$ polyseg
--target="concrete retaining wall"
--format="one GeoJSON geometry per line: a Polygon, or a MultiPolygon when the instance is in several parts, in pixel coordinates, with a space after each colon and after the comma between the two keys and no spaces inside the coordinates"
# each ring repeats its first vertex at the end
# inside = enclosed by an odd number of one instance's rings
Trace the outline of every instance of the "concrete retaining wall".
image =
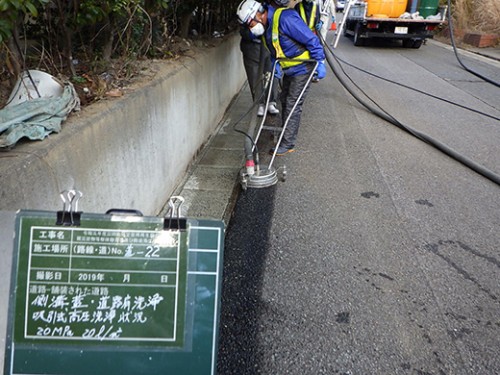
{"type": "Polygon", "coordinates": [[[168,199],[199,150],[216,128],[226,109],[245,81],[245,75],[239,48],[239,35],[234,35],[220,45],[179,61],[165,63],[151,84],[125,95],[122,99],[107,100],[86,108],[79,114],[74,114],[64,123],[62,132],[40,142],[29,142],[18,145],[14,149],[0,154],[0,210],[36,209],[47,210],[61,210],[63,205],[59,197],[60,191],[74,188],[84,193],[78,208],[83,211],[101,213],[111,208],[139,209],[146,215],[156,215],[168,199]]]}

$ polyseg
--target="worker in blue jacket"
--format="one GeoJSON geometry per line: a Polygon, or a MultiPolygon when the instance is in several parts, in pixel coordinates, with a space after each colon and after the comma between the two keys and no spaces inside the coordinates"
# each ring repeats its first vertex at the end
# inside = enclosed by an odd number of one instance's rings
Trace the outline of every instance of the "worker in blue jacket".
{"type": "MultiPolygon", "coordinates": [[[[251,94],[254,102],[257,100],[259,104],[258,108],[257,115],[261,117],[265,115],[265,104],[269,93],[269,89],[265,92],[256,92],[260,86],[258,81],[263,82],[263,77],[258,76],[260,64],[263,64],[263,71],[264,75],[271,74],[273,65],[270,59],[269,52],[262,42],[261,37],[257,37],[251,33],[249,29],[245,24],[240,27],[241,42],[240,40],[240,49],[242,53],[244,66],[251,94]]],[[[279,83],[276,76],[270,88],[270,99],[268,107],[268,113],[272,115],[280,114],[276,104],[279,83]]],[[[254,8],[252,13],[257,12],[258,8],[254,8]]],[[[260,4],[262,0],[257,0],[260,4]]]]}
{"type": "MultiPolygon", "coordinates": [[[[294,7],[309,28],[317,35],[321,30],[323,25],[323,21],[321,19],[320,8],[316,2],[316,0],[303,0],[294,7]]],[[[311,81],[315,82],[319,82],[318,78],[316,73],[311,81]]]]}
{"type": "Polygon", "coordinates": [[[301,17],[311,30],[315,33],[322,29],[323,23],[321,19],[320,8],[315,0],[304,0],[295,6],[295,10],[299,13],[301,17]]]}
{"type": "Polygon", "coordinates": [[[272,60],[278,59],[281,68],[283,81],[281,97],[282,113],[282,121],[284,126],[289,118],[283,137],[276,150],[272,148],[271,152],[279,156],[295,151],[295,145],[298,133],[302,111],[302,106],[308,90],[311,75],[316,64],[312,62],[307,62],[302,60],[315,60],[317,64],[316,72],[319,79],[326,77],[326,69],[324,63],[325,56],[323,48],[318,38],[308,27],[294,9],[288,8],[294,0],[272,0],[264,7],[260,7],[257,12],[249,15],[250,11],[256,7],[255,0],[243,0],[238,7],[238,17],[249,27],[251,32],[257,36],[264,36],[265,43],[270,52],[272,60]],[[295,111],[291,112],[295,105],[295,111]]]}

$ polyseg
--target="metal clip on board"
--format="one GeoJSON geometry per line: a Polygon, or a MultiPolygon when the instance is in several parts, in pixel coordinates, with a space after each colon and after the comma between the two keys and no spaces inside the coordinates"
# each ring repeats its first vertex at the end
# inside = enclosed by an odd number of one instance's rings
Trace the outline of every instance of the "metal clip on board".
{"type": "Polygon", "coordinates": [[[185,231],[187,228],[187,222],[186,218],[182,218],[181,211],[181,207],[184,202],[184,198],[180,196],[172,196],[169,200],[168,204],[170,209],[168,209],[164,219],[164,230],[176,230],[185,231]]]}
{"type": "Polygon", "coordinates": [[[73,189],[71,190],[66,190],[61,192],[60,196],[63,202],[63,211],[57,211],[57,218],[56,225],[71,226],[80,226],[81,213],[78,209],[78,203],[83,194],[82,192],[73,189]]]}

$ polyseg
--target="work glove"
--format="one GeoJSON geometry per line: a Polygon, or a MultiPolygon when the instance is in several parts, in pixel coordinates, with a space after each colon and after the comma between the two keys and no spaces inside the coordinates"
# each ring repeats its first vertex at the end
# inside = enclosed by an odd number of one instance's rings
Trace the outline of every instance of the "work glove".
{"type": "Polygon", "coordinates": [[[275,78],[281,80],[283,76],[283,72],[279,63],[277,65],[276,63],[275,74],[275,78]]]}
{"type": "Polygon", "coordinates": [[[317,31],[320,31],[322,28],[324,23],[323,21],[319,21],[316,25],[315,27],[317,31]]]}
{"type": "Polygon", "coordinates": [[[324,62],[325,61],[320,61],[316,69],[316,74],[317,72],[316,78],[319,79],[323,79],[326,75],[326,68],[324,62]]]}

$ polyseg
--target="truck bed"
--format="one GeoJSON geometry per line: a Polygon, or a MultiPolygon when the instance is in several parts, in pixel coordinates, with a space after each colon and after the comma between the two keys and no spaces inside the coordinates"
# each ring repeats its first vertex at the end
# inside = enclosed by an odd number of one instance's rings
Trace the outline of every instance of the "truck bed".
{"type": "Polygon", "coordinates": [[[366,17],[367,3],[358,1],[358,2],[349,5],[346,15],[344,29],[344,35],[352,35],[354,43],[357,47],[363,45],[371,39],[378,38],[401,40],[403,41],[403,46],[409,48],[420,48],[424,40],[433,37],[434,30],[445,21],[446,7],[439,7],[439,13],[440,17],[437,19],[421,19],[382,17],[366,17]]]}
{"type": "Polygon", "coordinates": [[[369,22],[389,22],[402,23],[400,22],[409,23],[423,23],[421,22],[432,24],[440,24],[444,21],[440,19],[437,20],[417,19],[393,18],[388,18],[370,17],[366,17],[363,19],[369,22]]]}

